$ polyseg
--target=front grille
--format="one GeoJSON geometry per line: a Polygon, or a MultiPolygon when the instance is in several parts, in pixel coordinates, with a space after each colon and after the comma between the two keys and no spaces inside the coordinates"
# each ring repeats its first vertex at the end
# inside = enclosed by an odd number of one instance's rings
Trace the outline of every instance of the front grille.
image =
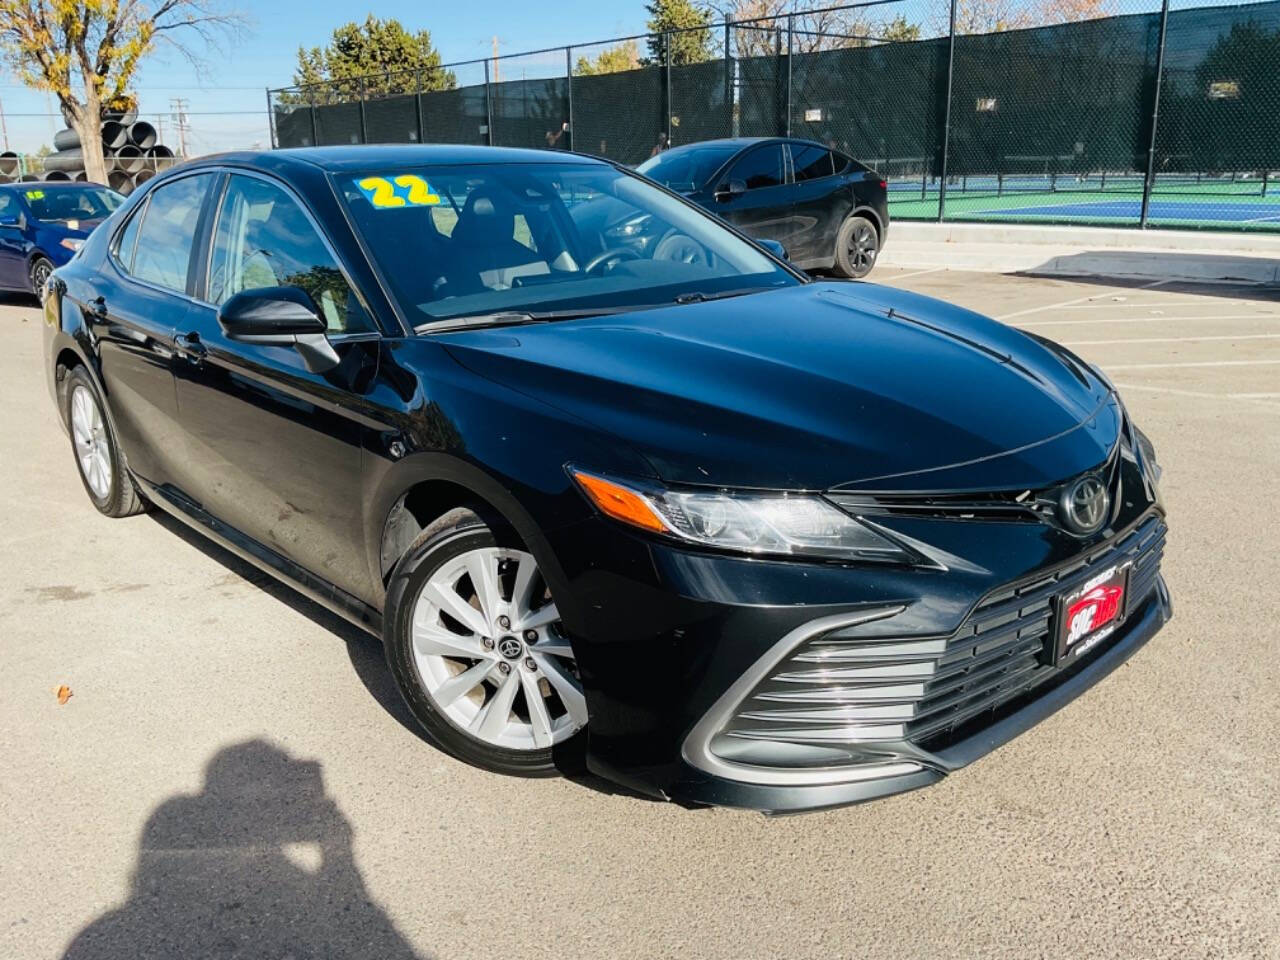
{"type": "Polygon", "coordinates": [[[925,749],[938,749],[952,741],[958,731],[970,734],[1004,707],[1062,672],[1062,666],[1050,666],[1044,657],[1052,627],[1053,598],[1113,565],[1131,562],[1128,608],[1131,618],[1155,590],[1165,538],[1166,525],[1154,515],[1125,535],[1064,566],[1001,588],[982,599],[959,630],[949,637],[889,639],[858,637],[856,627],[819,634],[802,643],[753,689],[712,742],[712,751],[743,762],[813,764],[844,762],[874,749],[876,742],[908,740],[925,749]]]}

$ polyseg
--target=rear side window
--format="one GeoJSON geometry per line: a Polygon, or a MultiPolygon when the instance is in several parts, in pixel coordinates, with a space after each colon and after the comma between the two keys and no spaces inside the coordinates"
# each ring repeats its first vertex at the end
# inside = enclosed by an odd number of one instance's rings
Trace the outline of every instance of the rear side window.
{"type": "Polygon", "coordinates": [[[373,325],[324,242],[297,202],[284,189],[258,178],[232,175],[222,202],[213,245],[208,294],[209,301],[218,305],[245,289],[286,286],[299,287],[309,295],[332,333],[373,331],[373,325]]]}
{"type": "Polygon", "coordinates": [[[213,174],[201,174],[184,178],[157,188],[150,196],[138,230],[133,258],[127,268],[136,278],[182,293],[186,293],[189,268],[201,208],[213,179],[213,174]]]}
{"type": "Polygon", "coordinates": [[[145,210],[146,202],[144,201],[132,215],[117,238],[114,250],[115,257],[120,266],[128,272],[132,272],[133,261],[137,236],[145,210]]]}
{"type": "Polygon", "coordinates": [[[744,181],[748,190],[780,185],[783,181],[783,152],[781,144],[762,147],[751,151],[734,165],[730,178],[744,181]]]}
{"type": "Polygon", "coordinates": [[[835,171],[831,152],[823,148],[812,146],[792,145],[792,156],[795,181],[800,182],[817,179],[833,175],[835,171]]]}

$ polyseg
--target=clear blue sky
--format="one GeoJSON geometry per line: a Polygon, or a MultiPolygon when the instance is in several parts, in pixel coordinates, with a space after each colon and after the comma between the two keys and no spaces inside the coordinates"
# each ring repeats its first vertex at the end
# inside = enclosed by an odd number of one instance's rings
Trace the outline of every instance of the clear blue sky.
{"type": "MultiPolygon", "coordinates": [[[[349,20],[363,20],[367,12],[398,19],[410,29],[428,29],[446,62],[487,57],[496,33],[501,52],[515,52],[574,42],[585,42],[641,32],[645,21],[644,0],[562,0],[550,6],[521,0],[490,0],[431,4],[401,0],[382,0],[371,8],[331,5],[308,0],[280,0],[251,4],[243,0],[226,0],[252,18],[242,40],[223,51],[206,51],[207,66],[202,76],[176,54],[162,49],[144,65],[136,81],[141,113],[150,123],[163,122],[163,141],[177,146],[169,101],[176,97],[187,98],[192,152],[204,152],[269,143],[264,88],[290,84],[298,47],[323,44],[334,27],[349,20]]],[[[51,144],[53,131],[63,126],[60,118],[45,115],[57,109],[53,97],[27,89],[7,69],[0,79],[0,94],[9,149],[33,153],[41,144],[51,144]]]]}

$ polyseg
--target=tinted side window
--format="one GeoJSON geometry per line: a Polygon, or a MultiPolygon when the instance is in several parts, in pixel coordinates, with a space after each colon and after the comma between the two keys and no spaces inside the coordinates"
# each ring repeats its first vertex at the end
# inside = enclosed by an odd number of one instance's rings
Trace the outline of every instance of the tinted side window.
{"type": "Polygon", "coordinates": [[[744,180],[748,189],[754,189],[780,185],[784,181],[783,166],[783,153],[781,145],[772,145],[753,150],[737,162],[732,169],[730,178],[744,180]]]}
{"type": "Polygon", "coordinates": [[[832,154],[828,150],[814,146],[792,146],[792,155],[795,181],[800,182],[831,176],[834,172],[832,154]]]}
{"type": "Polygon", "coordinates": [[[157,188],[150,196],[138,232],[136,247],[130,272],[138,278],[181,293],[186,293],[189,267],[200,211],[208,190],[214,178],[214,174],[201,174],[184,178],[157,188]]]}
{"type": "Polygon", "coordinates": [[[214,240],[208,290],[208,300],[218,305],[245,289],[279,286],[295,286],[307,292],[323,316],[330,332],[365,332],[375,329],[318,233],[294,199],[280,187],[257,178],[232,175],[223,199],[214,240]]]}

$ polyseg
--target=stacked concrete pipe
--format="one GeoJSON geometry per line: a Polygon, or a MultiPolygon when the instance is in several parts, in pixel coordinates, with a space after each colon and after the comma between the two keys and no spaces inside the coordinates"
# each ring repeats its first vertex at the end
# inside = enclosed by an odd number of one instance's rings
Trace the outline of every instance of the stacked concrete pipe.
{"type": "MultiPolygon", "coordinates": [[[[178,161],[170,148],[158,142],[158,133],[153,125],[137,119],[136,111],[104,115],[101,131],[109,187],[126,194],[178,161]]],[[[64,129],[56,133],[53,141],[56,151],[45,158],[42,174],[27,172],[21,179],[65,180],[86,181],[85,164],[78,134],[74,130],[64,129]]],[[[17,153],[0,153],[0,182],[7,182],[18,178],[24,171],[17,153]]]]}

